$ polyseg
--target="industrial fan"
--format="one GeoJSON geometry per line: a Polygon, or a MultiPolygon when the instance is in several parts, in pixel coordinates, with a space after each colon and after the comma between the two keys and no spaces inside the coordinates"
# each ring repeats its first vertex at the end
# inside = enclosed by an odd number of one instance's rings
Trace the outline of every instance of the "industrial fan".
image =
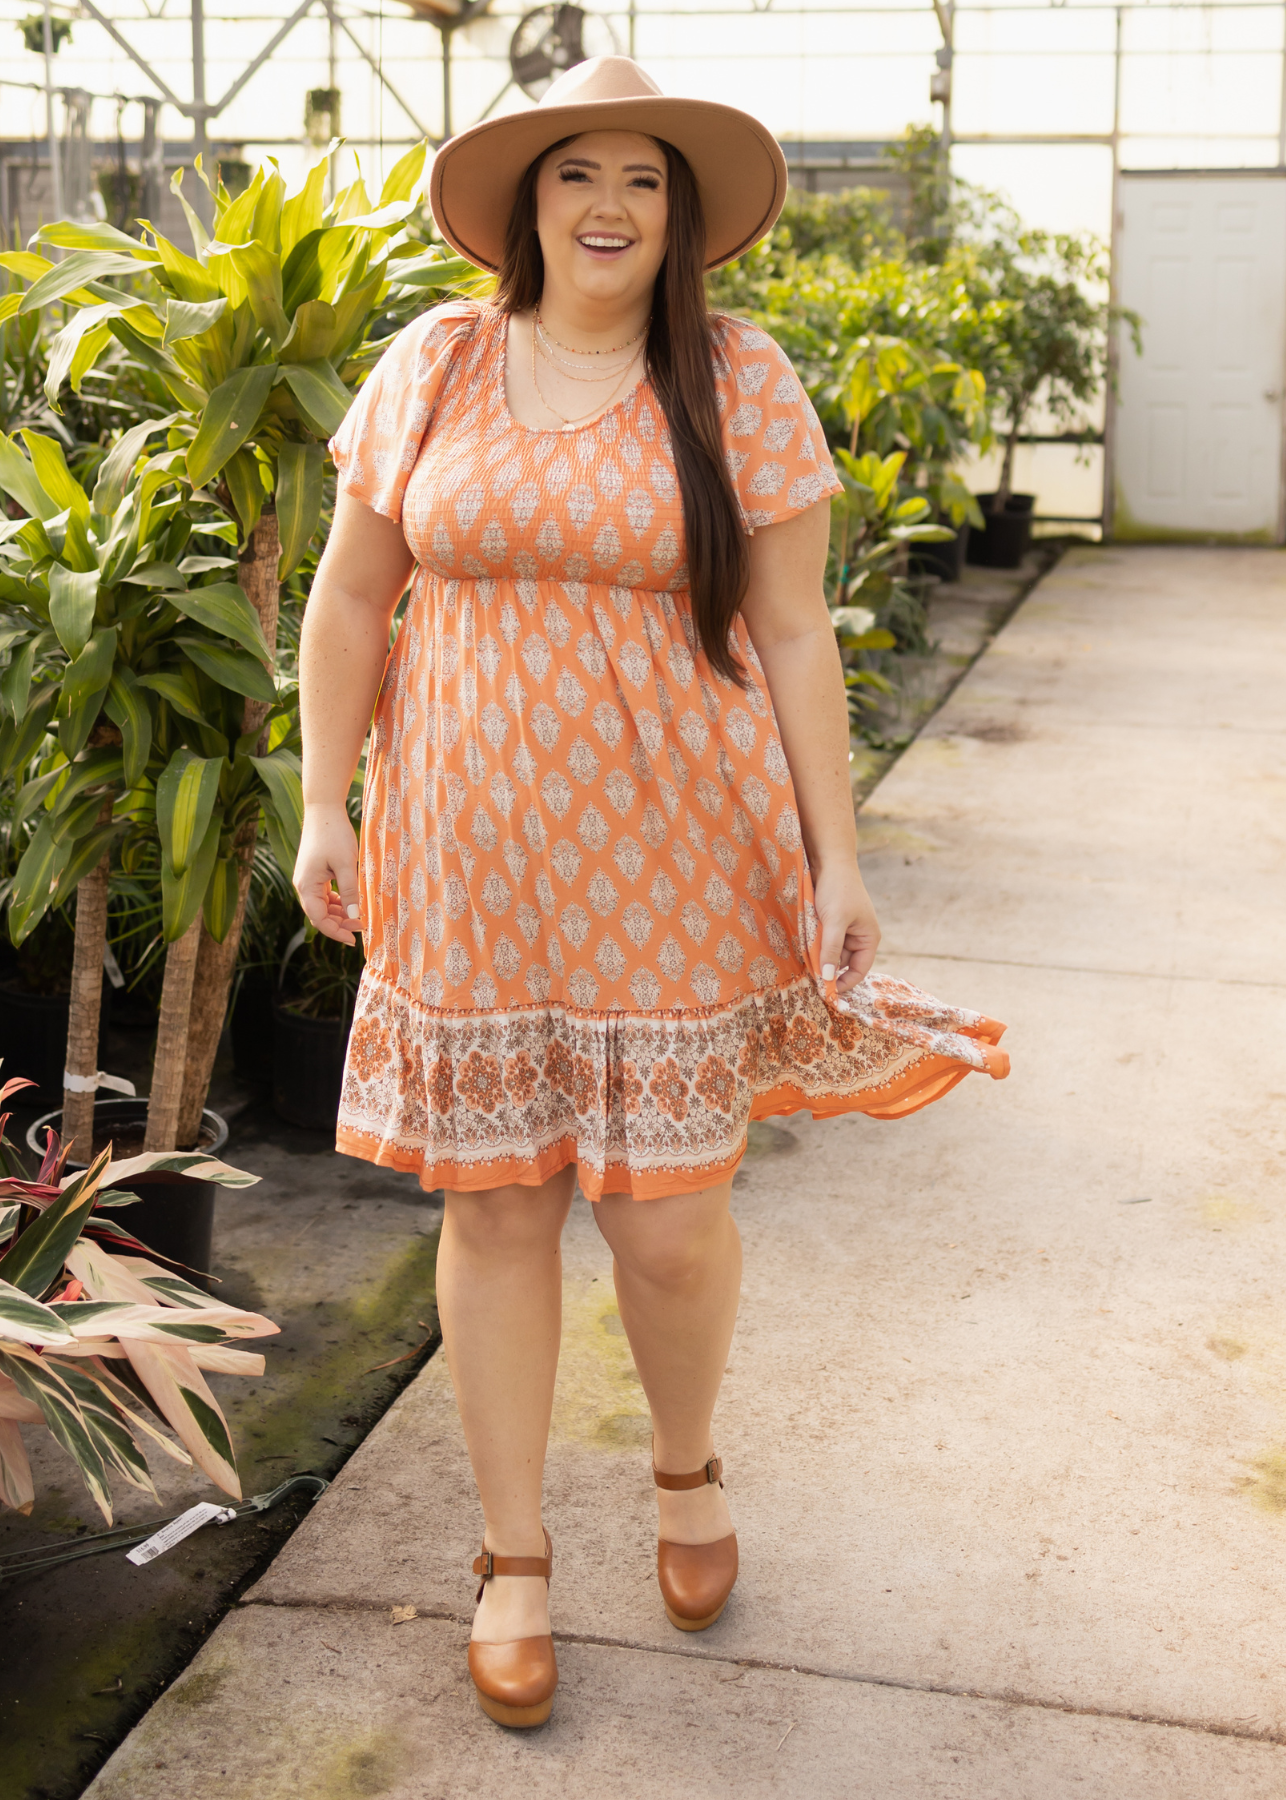
{"type": "Polygon", "coordinates": [[[552,82],[568,68],[595,56],[617,54],[618,46],[607,20],[572,4],[545,4],[522,16],[510,43],[509,58],[513,80],[529,98],[538,102],[552,82]]]}

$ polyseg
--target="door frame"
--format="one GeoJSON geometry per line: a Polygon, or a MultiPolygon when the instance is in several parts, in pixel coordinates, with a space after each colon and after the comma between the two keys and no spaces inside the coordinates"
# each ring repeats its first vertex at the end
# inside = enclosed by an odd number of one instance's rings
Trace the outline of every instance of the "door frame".
{"type": "MultiPolygon", "coordinates": [[[[1124,223],[1124,183],[1133,180],[1235,180],[1256,179],[1286,180],[1286,166],[1249,168],[1161,169],[1119,169],[1115,171],[1111,245],[1112,299],[1119,303],[1120,234],[1124,223]]],[[[1117,420],[1119,397],[1116,384],[1122,355],[1128,351],[1128,344],[1122,345],[1122,326],[1112,325],[1110,337],[1108,390],[1104,426],[1104,483],[1102,536],[1105,542],[1115,541],[1117,420]]],[[[1281,428],[1279,441],[1277,515],[1273,541],[1277,546],[1286,543],[1286,391],[1281,400],[1281,428]]],[[[1235,544],[1243,541],[1236,534],[1194,534],[1194,541],[1235,544]]],[[[1282,297],[1283,374],[1286,380],[1286,294],[1282,297]]],[[[1169,540],[1160,531],[1154,541],[1191,541],[1176,536],[1169,540]]]]}

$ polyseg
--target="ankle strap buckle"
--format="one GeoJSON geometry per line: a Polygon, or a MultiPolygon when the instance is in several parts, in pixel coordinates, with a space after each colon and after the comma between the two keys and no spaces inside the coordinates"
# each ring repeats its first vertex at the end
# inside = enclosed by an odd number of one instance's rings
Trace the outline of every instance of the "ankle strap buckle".
{"type": "Polygon", "coordinates": [[[722,1468],[722,1461],[718,1456],[712,1455],[705,1465],[705,1475],[706,1483],[712,1485],[721,1482],[722,1468]]]}
{"type": "Polygon", "coordinates": [[[479,1575],[483,1583],[492,1578],[494,1573],[494,1559],[492,1551],[484,1547],[479,1556],[473,1563],[473,1573],[479,1575]]]}

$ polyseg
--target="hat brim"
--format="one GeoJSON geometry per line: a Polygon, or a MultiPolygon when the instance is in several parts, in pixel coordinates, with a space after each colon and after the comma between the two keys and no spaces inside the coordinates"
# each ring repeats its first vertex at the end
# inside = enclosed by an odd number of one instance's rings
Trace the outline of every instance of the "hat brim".
{"type": "Polygon", "coordinates": [[[440,233],[457,252],[480,267],[496,273],[500,265],[508,221],[524,171],[546,149],[565,138],[597,130],[636,131],[668,142],[685,156],[696,178],[707,226],[707,268],[716,268],[746,252],[772,228],[785,202],[788,179],[784,155],[774,136],[754,117],[721,103],[661,96],[637,96],[538,108],[482,122],[451,139],[436,154],[431,174],[430,205],[440,233]]]}

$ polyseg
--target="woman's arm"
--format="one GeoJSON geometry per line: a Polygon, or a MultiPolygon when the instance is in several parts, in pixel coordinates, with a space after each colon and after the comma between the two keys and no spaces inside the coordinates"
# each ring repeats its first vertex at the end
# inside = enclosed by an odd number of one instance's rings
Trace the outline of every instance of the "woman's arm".
{"type": "Polygon", "coordinates": [[[304,823],[293,882],[306,915],[323,934],[349,945],[356,941],[350,922],[358,917],[357,844],[345,803],[370,722],[388,654],[390,623],[414,563],[400,526],[342,491],[338,496],[333,527],[312,586],[301,638],[300,695],[303,748],[304,823]]]}
{"type": "Polygon", "coordinates": [[[824,980],[839,970],[838,990],[843,992],[864,978],[871,968],[880,937],[877,920],[857,867],[855,822],[849,775],[849,724],[841,661],[823,590],[829,527],[829,501],[820,502],[790,519],[757,530],[751,539],[749,585],[741,610],[764,671],[799,805],[802,832],[822,928],[821,959],[824,980]]]}

